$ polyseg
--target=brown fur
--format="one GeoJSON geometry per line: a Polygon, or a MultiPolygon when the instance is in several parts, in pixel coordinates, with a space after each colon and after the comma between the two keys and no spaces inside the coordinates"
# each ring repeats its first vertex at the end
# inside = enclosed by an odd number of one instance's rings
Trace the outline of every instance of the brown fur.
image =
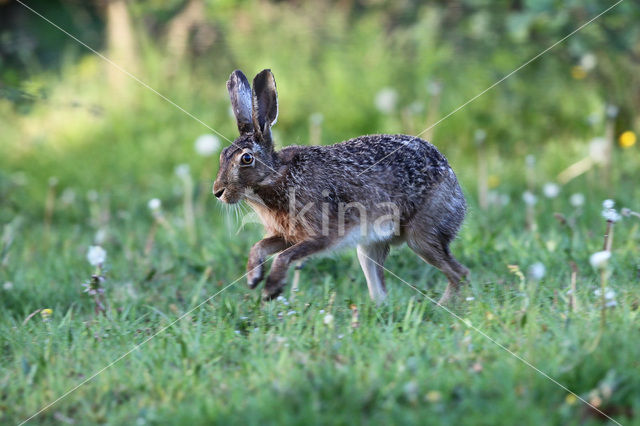
{"type": "Polygon", "coordinates": [[[277,253],[264,289],[264,298],[270,299],[280,294],[285,284],[287,272],[292,262],[322,251],[357,245],[359,259],[367,280],[371,297],[380,302],[386,294],[382,266],[391,245],[404,242],[424,260],[440,269],[450,282],[441,303],[455,295],[468,270],[451,255],[449,246],[464,219],[466,204],[455,175],[444,156],[427,141],[407,135],[376,135],[364,136],[330,146],[290,146],[278,152],[274,150],[270,130],[277,117],[277,96],[275,82],[270,70],[263,70],[254,80],[252,93],[244,75],[239,70],[232,73],[228,85],[232,106],[238,122],[240,137],[220,154],[220,169],[213,188],[214,194],[227,204],[245,200],[256,211],[265,227],[267,237],[255,244],[250,253],[248,264],[248,279],[250,287],[255,287],[264,278],[262,264],[269,254],[277,253]],[[247,155],[254,161],[250,164],[241,163],[247,155]]]}

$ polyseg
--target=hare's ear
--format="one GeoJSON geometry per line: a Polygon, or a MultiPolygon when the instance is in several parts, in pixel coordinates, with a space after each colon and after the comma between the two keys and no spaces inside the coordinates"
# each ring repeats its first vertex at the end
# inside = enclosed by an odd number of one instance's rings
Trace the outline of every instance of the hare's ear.
{"type": "Polygon", "coordinates": [[[245,75],[239,70],[235,70],[230,76],[227,82],[227,86],[233,111],[236,118],[238,128],[241,135],[251,133],[254,129],[252,118],[252,99],[251,88],[245,75]]]}
{"type": "Polygon", "coordinates": [[[272,146],[271,131],[271,126],[277,121],[278,112],[277,91],[274,77],[269,69],[265,69],[256,76],[253,81],[253,124],[255,132],[262,140],[266,144],[272,146]]]}

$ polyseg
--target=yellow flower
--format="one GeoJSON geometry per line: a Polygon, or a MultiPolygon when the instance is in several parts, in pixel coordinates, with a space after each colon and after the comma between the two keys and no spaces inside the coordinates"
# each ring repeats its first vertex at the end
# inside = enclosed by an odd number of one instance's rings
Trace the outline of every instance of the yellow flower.
{"type": "Polygon", "coordinates": [[[567,394],[565,401],[568,405],[572,405],[576,403],[577,402],[577,398],[575,394],[567,394]]]}
{"type": "Polygon", "coordinates": [[[623,148],[629,148],[635,145],[637,139],[636,136],[634,132],[629,130],[622,133],[619,138],[619,145],[623,148]]]}
{"type": "Polygon", "coordinates": [[[496,175],[490,175],[488,178],[488,185],[490,189],[493,189],[499,186],[500,182],[500,178],[496,175]]]}
{"type": "Polygon", "coordinates": [[[583,79],[585,78],[587,74],[586,70],[582,67],[578,65],[571,68],[571,74],[573,78],[578,80],[583,79]]]}
{"type": "Polygon", "coordinates": [[[44,321],[48,321],[54,310],[47,308],[40,310],[40,313],[44,321]]]}
{"type": "Polygon", "coordinates": [[[441,399],[441,393],[438,391],[433,390],[428,392],[425,396],[425,400],[429,402],[434,403],[439,402],[441,399]]]}

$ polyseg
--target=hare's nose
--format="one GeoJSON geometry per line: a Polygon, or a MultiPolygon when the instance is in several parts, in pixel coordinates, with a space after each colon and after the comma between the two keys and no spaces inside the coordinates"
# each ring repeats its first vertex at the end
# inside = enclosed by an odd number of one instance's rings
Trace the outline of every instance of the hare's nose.
{"type": "Polygon", "coordinates": [[[214,191],[214,195],[218,198],[220,198],[223,194],[225,190],[224,188],[223,188],[219,190],[215,192],[214,191]]]}

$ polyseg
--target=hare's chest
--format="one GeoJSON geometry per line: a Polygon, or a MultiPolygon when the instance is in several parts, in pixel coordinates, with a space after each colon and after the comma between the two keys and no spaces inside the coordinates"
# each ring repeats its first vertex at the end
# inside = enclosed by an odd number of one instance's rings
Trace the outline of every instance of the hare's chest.
{"type": "Polygon", "coordinates": [[[269,235],[280,235],[293,242],[297,242],[299,240],[304,240],[306,236],[294,223],[292,223],[287,212],[268,209],[264,205],[253,202],[249,202],[249,203],[260,219],[266,231],[269,235]]]}

